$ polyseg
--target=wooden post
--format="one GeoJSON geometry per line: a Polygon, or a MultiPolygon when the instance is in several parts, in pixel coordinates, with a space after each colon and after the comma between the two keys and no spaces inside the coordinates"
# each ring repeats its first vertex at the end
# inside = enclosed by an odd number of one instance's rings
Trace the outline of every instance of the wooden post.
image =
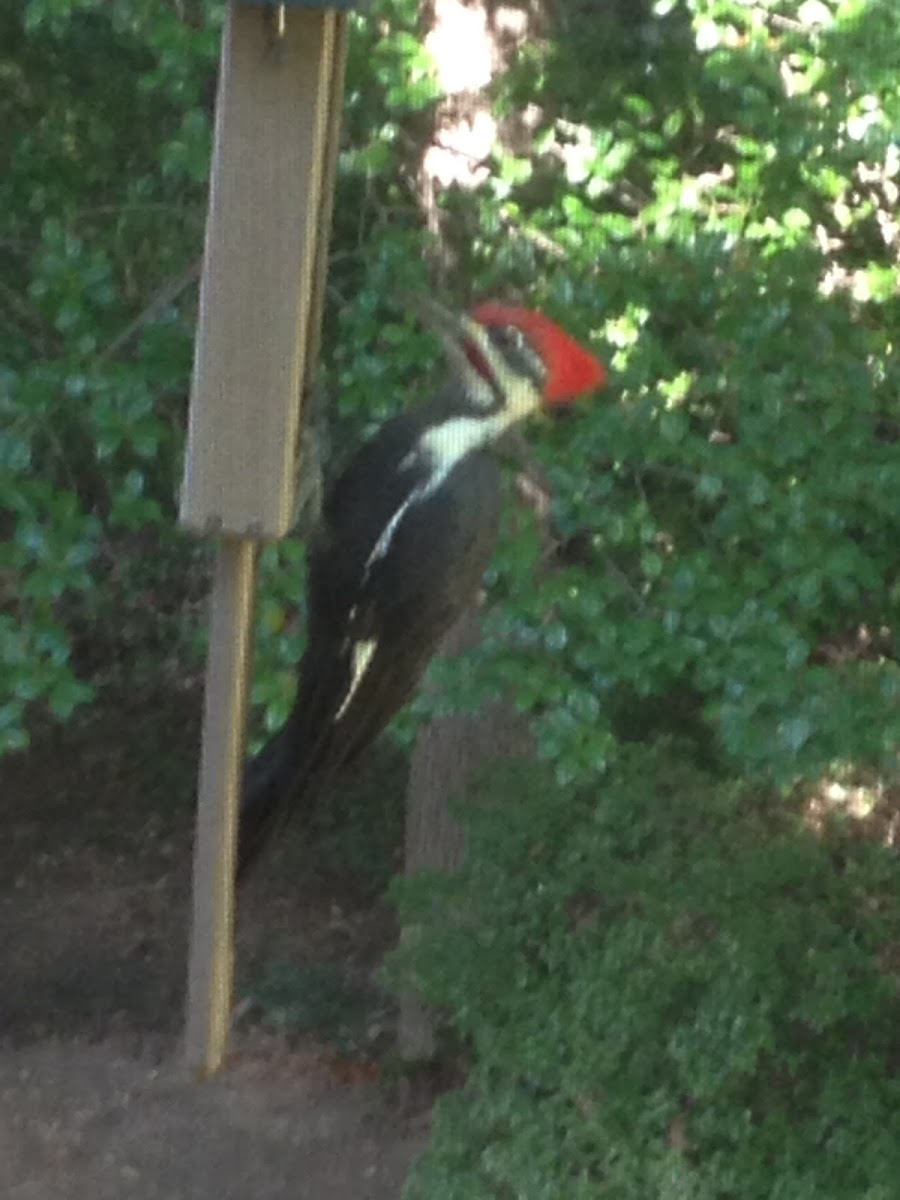
{"type": "Polygon", "coordinates": [[[325,268],[328,232],[323,223],[323,185],[330,156],[327,140],[337,136],[337,117],[330,119],[335,62],[337,14],[320,10],[287,10],[281,35],[266,10],[238,3],[231,6],[223,40],[209,204],[181,519],[185,525],[203,534],[221,528],[246,536],[275,539],[287,533],[293,514],[294,474],[302,392],[308,364],[315,267],[325,268]]]}
{"type": "Polygon", "coordinates": [[[236,830],[245,743],[245,720],[251,664],[256,560],[260,540],[281,537],[291,524],[302,396],[312,376],[318,345],[340,116],[347,17],[332,10],[269,5],[262,8],[233,0],[223,38],[206,238],[181,513],[181,524],[197,532],[220,536],[213,590],[201,753],[185,1048],[188,1064],[204,1076],[220,1068],[227,1049],[232,991],[236,830]]]}
{"type": "Polygon", "coordinates": [[[234,900],[237,811],[243,767],[245,718],[247,705],[255,587],[256,545],[250,540],[226,535],[219,544],[211,603],[210,644],[206,673],[197,824],[194,852],[194,888],[188,987],[186,1049],[191,1065],[204,1074],[214,1071],[221,1064],[227,1048],[233,968],[234,900]]]}

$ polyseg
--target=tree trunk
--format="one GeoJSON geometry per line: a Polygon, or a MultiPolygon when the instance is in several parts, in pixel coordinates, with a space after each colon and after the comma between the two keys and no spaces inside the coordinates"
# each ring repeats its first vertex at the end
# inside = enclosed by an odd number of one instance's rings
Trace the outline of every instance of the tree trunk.
{"type": "MultiPolygon", "coordinates": [[[[507,704],[497,700],[476,714],[453,714],[434,721],[420,732],[412,757],[407,798],[405,871],[409,873],[425,868],[449,872],[459,869],[464,857],[464,838],[462,829],[449,811],[450,800],[464,793],[471,774],[495,759],[529,754],[533,749],[528,723],[507,704]]],[[[398,1042],[401,1057],[411,1062],[434,1057],[434,1029],[431,1015],[412,986],[401,994],[398,1042]]],[[[443,657],[453,657],[477,644],[480,636],[480,607],[474,604],[445,636],[440,652],[443,657]]],[[[414,927],[403,930],[403,938],[415,937],[414,927]]]]}

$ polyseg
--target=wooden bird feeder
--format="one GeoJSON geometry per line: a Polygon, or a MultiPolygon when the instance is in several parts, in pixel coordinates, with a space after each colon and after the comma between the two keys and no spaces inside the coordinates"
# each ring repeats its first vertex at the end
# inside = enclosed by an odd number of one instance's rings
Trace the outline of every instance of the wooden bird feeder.
{"type": "Polygon", "coordinates": [[[223,34],[205,246],[180,521],[187,529],[217,539],[200,761],[185,1047],[189,1065],[203,1076],[218,1070],[227,1050],[232,994],[236,827],[245,749],[245,722],[251,662],[257,550],[262,541],[283,537],[291,523],[302,400],[310,386],[318,351],[343,90],[348,2],[254,4],[231,1],[223,34]]]}

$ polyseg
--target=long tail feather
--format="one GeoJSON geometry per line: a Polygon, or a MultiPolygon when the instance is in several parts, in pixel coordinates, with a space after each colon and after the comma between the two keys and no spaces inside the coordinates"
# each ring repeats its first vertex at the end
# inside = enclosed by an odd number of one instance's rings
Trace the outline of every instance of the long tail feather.
{"type": "Polygon", "coordinates": [[[332,724],[334,686],[327,666],[328,658],[308,652],[300,664],[297,698],[285,724],[248,763],[245,770],[239,821],[237,876],[240,880],[272,836],[296,810],[309,812],[320,790],[320,765],[330,740],[332,724]]]}
{"type": "Polygon", "coordinates": [[[284,813],[288,779],[294,774],[291,762],[291,749],[285,727],[264,746],[261,752],[248,763],[245,771],[239,821],[237,865],[237,876],[240,880],[279,824],[284,813]]]}
{"type": "Polygon", "coordinates": [[[340,694],[332,687],[324,686],[323,661],[318,672],[308,658],[302,663],[297,699],[286,723],[246,766],[240,817],[237,876],[240,881],[266,844],[294,814],[310,815],[325,787],[379,736],[395,712],[407,702],[436,647],[439,630],[425,630],[412,623],[405,654],[398,648],[391,656],[377,656],[361,689],[338,719],[335,714],[340,705],[340,694]]]}

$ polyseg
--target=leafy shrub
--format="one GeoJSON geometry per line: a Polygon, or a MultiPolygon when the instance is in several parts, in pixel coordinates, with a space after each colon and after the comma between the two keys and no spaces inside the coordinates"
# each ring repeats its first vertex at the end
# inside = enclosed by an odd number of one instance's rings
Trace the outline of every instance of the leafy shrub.
{"type": "Polygon", "coordinates": [[[887,82],[883,39],[900,37],[900,10],[889,4],[793,5],[793,17],[764,7],[696,0],[688,5],[661,4],[618,22],[581,5],[560,20],[558,39],[530,45],[498,90],[509,108],[528,99],[541,109],[531,151],[510,161],[501,155],[490,186],[466,203],[455,197],[451,228],[469,269],[483,287],[515,288],[609,350],[615,385],[557,433],[541,434],[540,449],[555,490],[555,519],[567,543],[563,570],[533,586],[534,545],[508,542],[496,566],[484,679],[504,679],[521,707],[536,714],[543,752],[565,780],[603,768],[622,740],[659,731],[692,735],[695,757],[786,781],[816,772],[837,758],[892,767],[898,740],[900,577],[897,572],[900,388],[895,206],[900,163],[894,139],[900,112],[896,88],[887,82]],[[611,64],[608,87],[586,77],[600,60],[611,64]]]}
{"type": "Polygon", "coordinates": [[[469,856],[459,876],[397,882],[404,917],[418,929],[407,961],[428,1000],[443,1007],[472,1045],[474,1066],[463,1092],[439,1100],[435,1137],[408,1186],[409,1200],[487,1197],[752,1200],[775,1197],[844,1200],[893,1196],[900,1165],[900,1035],[896,1021],[900,916],[896,887],[896,856],[877,844],[821,835],[803,825],[799,808],[772,791],[720,782],[684,762],[683,747],[643,746],[628,750],[611,773],[590,789],[554,789],[552,771],[512,765],[494,773],[476,803],[465,806],[469,856]]]}
{"type": "Polygon", "coordinates": [[[185,631],[169,621],[175,561],[187,576],[196,558],[172,534],[192,336],[192,315],[183,288],[167,293],[201,243],[209,134],[203,95],[216,55],[217,24],[189,23],[167,6],[138,3],[97,4],[87,0],[37,0],[30,5],[7,5],[0,20],[2,43],[0,109],[9,140],[0,191],[6,231],[0,253],[5,278],[0,300],[0,413],[0,507],[4,512],[0,660],[4,665],[0,712],[0,752],[26,744],[29,719],[46,707],[60,719],[91,694],[90,680],[98,675],[95,643],[119,604],[127,608],[131,652],[148,636],[159,654],[155,617],[171,636],[185,631]],[[90,659],[92,669],[79,668],[78,657],[90,659]]]}

